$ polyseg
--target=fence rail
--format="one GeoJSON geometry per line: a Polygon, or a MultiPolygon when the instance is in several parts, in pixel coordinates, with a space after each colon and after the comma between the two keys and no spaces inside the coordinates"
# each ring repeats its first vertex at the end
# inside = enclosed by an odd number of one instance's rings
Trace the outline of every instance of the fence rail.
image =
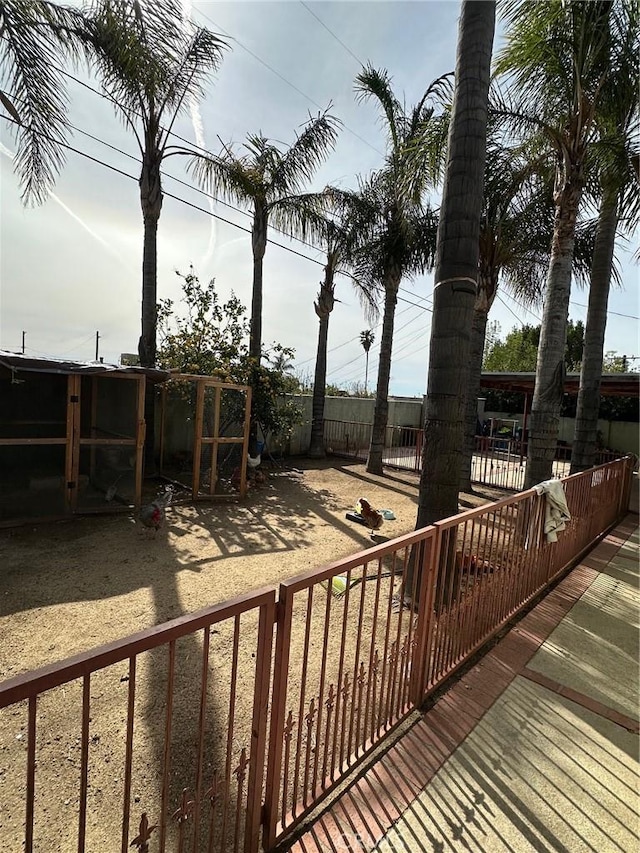
{"type": "Polygon", "coordinates": [[[572,519],[553,544],[544,536],[544,497],[531,490],[456,516],[280,584],[276,603],[276,589],[262,590],[149,629],[138,634],[0,684],[0,772],[4,781],[0,814],[7,849],[111,850],[166,851],[259,851],[260,839],[268,851],[294,828],[400,722],[526,604],[571,565],[625,512],[629,499],[633,462],[628,456],[563,480],[572,519]]]}
{"type": "MultiPolygon", "coordinates": [[[[471,481],[479,484],[516,491],[524,489],[527,452],[527,443],[511,437],[492,437],[476,436],[471,463],[471,481]]],[[[383,464],[388,467],[417,472],[421,472],[424,431],[419,428],[396,426],[386,426],[383,456],[383,464]]],[[[371,440],[372,424],[332,420],[324,420],[324,443],[327,453],[366,462],[371,440]]],[[[553,476],[560,478],[570,475],[571,447],[560,443],[556,449],[552,470],[553,476]]],[[[620,458],[623,454],[604,450],[597,452],[595,461],[598,465],[620,458]]]]}

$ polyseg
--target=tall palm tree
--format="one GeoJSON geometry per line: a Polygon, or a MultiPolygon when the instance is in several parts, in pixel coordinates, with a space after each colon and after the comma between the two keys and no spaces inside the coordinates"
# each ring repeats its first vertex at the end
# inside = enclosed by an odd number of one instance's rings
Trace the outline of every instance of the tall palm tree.
{"type": "Polygon", "coordinates": [[[321,236],[323,224],[320,207],[320,194],[303,192],[319,167],[333,148],[337,139],[339,121],[327,110],[307,122],[303,130],[289,147],[283,150],[279,145],[260,134],[248,136],[244,146],[246,153],[238,154],[227,146],[219,157],[195,157],[189,167],[200,183],[209,191],[243,207],[249,207],[253,213],[252,234],[253,270],[250,346],[250,355],[259,363],[262,353],[263,260],[266,251],[269,223],[304,239],[309,235],[321,236]]]}
{"type": "Polygon", "coordinates": [[[46,200],[64,161],[64,145],[68,133],[66,80],[60,68],[66,58],[79,59],[88,38],[85,19],[79,11],[44,0],[0,0],[0,69],[6,88],[0,91],[0,100],[14,125],[17,150],[14,165],[19,178],[24,203],[41,203],[46,200]]]}
{"type": "Polygon", "coordinates": [[[471,467],[477,420],[477,401],[480,391],[482,365],[488,316],[497,294],[501,276],[513,292],[530,303],[538,300],[542,289],[544,270],[548,261],[549,229],[546,225],[548,212],[541,203],[540,195],[531,188],[527,165],[513,150],[499,143],[488,145],[485,172],[483,205],[479,239],[478,289],[475,299],[471,329],[469,376],[465,418],[465,432],[461,465],[460,490],[467,492],[471,491],[471,467]]]}
{"type": "Polygon", "coordinates": [[[143,160],[139,182],[141,206],[144,226],[141,335],[138,346],[141,366],[154,367],[156,358],[157,292],[157,233],[163,199],[162,192],[161,167],[166,157],[185,151],[168,144],[175,120],[187,109],[190,97],[201,97],[210,74],[219,66],[226,43],[205,28],[192,25],[184,19],[181,3],[176,0],[97,0],[90,13],[93,48],[92,65],[101,79],[104,90],[124,124],[134,135],[143,160]]]}
{"type": "MultiPolygon", "coordinates": [[[[552,182],[547,174],[540,174],[521,152],[506,145],[496,136],[488,144],[485,171],[483,209],[480,228],[478,286],[471,330],[470,372],[460,487],[461,491],[471,491],[471,466],[477,420],[477,399],[479,395],[488,314],[498,293],[499,282],[524,304],[530,306],[539,304],[543,293],[552,235],[553,213],[552,182]]],[[[581,283],[586,283],[593,250],[593,229],[590,222],[577,229],[572,271],[581,283]]]]}
{"type": "MultiPolygon", "coordinates": [[[[244,146],[246,153],[237,153],[227,146],[219,157],[193,158],[189,167],[199,182],[209,191],[243,207],[249,207],[253,213],[252,235],[253,269],[249,353],[257,366],[261,362],[262,348],[263,261],[266,251],[269,223],[301,238],[322,238],[324,223],[322,212],[322,194],[302,192],[308,186],[317,170],[334,146],[338,135],[339,121],[327,110],[308,121],[302,131],[288,148],[284,149],[261,134],[248,136],[244,146]]],[[[257,425],[252,417],[250,444],[252,449],[257,438],[257,425]]]]}
{"type": "Polygon", "coordinates": [[[630,49],[621,53],[622,59],[631,60],[624,74],[616,74],[611,81],[614,85],[613,91],[607,93],[606,108],[599,117],[603,137],[597,146],[600,198],[600,205],[590,285],[580,382],[577,404],[571,466],[572,473],[587,469],[595,463],[596,443],[608,299],[613,270],[615,244],[621,226],[628,233],[636,233],[640,214],[640,181],[634,163],[638,151],[632,150],[633,141],[637,140],[639,121],[637,96],[639,81],[637,57],[639,50],[638,14],[626,34],[630,49]]]}
{"type": "Polygon", "coordinates": [[[450,123],[446,174],[438,228],[433,313],[425,420],[425,437],[416,526],[421,528],[435,521],[457,513],[470,349],[470,331],[478,277],[479,239],[486,151],[489,82],[495,19],[495,2],[463,0],[459,25],[454,97],[450,123]]]}
{"type": "Polygon", "coordinates": [[[366,396],[368,383],[368,375],[369,353],[371,346],[373,345],[375,336],[372,330],[368,329],[360,332],[360,342],[365,352],[366,361],[365,368],[365,376],[364,391],[366,396]]]}
{"type": "Polygon", "coordinates": [[[531,3],[527,0],[510,0],[503,5],[508,26],[506,46],[498,59],[496,70],[510,75],[512,90],[518,93],[509,109],[512,130],[528,135],[538,155],[546,153],[555,166],[554,203],[554,231],[546,286],[542,328],[530,422],[531,428],[526,476],[526,487],[550,477],[558,436],[564,380],[564,360],[575,230],[584,188],[590,147],[597,136],[597,116],[608,88],[607,81],[617,74],[624,33],[628,28],[632,5],[621,2],[583,2],[572,0],[531,3]]]}
{"type": "Polygon", "coordinates": [[[342,274],[350,277],[357,291],[367,316],[374,317],[377,311],[376,300],[376,293],[353,277],[351,267],[360,235],[354,219],[344,210],[334,219],[327,219],[323,241],[326,249],[326,260],[323,277],[314,307],[319,320],[319,328],[313,390],[311,435],[309,455],[314,458],[324,458],[324,414],[327,362],[327,352],[329,320],[335,304],[335,274],[342,274]]]}
{"type": "Polygon", "coordinates": [[[423,200],[424,192],[433,180],[434,147],[442,140],[443,121],[435,108],[450,96],[450,75],[438,79],[429,86],[418,103],[410,111],[394,94],[388,72],[367,65],[354,81],[359,101],[376,100],[381,111],[387,135],[387,152],[383,167],[365,182],[361,182],[360,194],[370,213],[367,229],[369,245],[363,250],[358,267],[361,279],[377,282],[383,289],[385,297],[372,436],[367,465],[368,473],[382,474],[382,461],[388,413],[388,397],[395,312],[399,287],[403,278],[429,269],[433,261],[435,245],[436,217],[423,200]]]}

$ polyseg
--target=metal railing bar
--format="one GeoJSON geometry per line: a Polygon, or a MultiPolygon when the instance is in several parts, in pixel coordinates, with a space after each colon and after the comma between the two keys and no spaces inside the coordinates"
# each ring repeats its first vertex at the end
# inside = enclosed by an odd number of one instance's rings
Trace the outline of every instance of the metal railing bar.
{"type": "Polygon", "coordinates": [[[229,601],[213,605],[191,614],[185,614],[173,620],[151,627],[140,632],[32,671],[20,674],[0,683],[0,708],[36,695],[108,666],[157,647],[162,644],[194,632],[202,628],[233,616],[239,611],[243,612],[274,600],[275,591],[272,586],[253,592],[248,592],[229,601]]]}
{"type": "Polygon", "coordinates": [[[171,639],[168,649],[169,656],[168,663],[167,689],[164,739],[162,767],[161,810],[159,820],[159,847],[160,853],[164,853],[165,849],[170,777],[171,753],[171,737],[172,727],[174,683],[175,669],[176,641],[171,639]]]}
{"type": "Polygon", "coordinates": [[[78,824],[78,853],[85,853],[86,832],[87,795],[88,789],[88,763],[89,741],[90,699],[90,674],[83,677],[81,742],[80,796],[78,824]]]}
{"type": "Polygon", "coordinates": [[[203,761],[208,683],[209,654],[210,646],[210,626],[204,627],[202,651],[201,684],[200,704],[198,722],[196,780],[194,812],[194,822],[193,843],[192,847],[193,853],[198,853],[200,836],[200,817],[203,771],[203,761]]]}
{"type": "Polygon", "coordinates": [[[25,853],[33,853],[34,825],[35,782],[36,724],[37,696],[30,696],[28,704],[28,726],[27,759],[26,804],[25,837],[25,853]]]}
{"type": "Polygon", "coordinates": [[[129,661],[126,738],[124,778],[124,796],[121,853],[127,853],[129,845],[129,833],[131,790],[134,721],[136,675],[136,657],[132,656],[129,661]]]}

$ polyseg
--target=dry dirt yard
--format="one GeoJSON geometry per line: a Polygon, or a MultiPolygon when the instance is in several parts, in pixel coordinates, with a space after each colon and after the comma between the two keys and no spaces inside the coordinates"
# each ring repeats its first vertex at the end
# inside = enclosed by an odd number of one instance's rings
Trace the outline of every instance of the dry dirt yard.
{"type": "MultiPolygon", "coordinates": [[[[0,681],[257,588],[270,585],[411,531],[416,519],[418,477],[409,473],[389,471],[383,478],[367,474],[362,464],[294,459],[287,466],[269,468],[266,484],[253,490],[246,501],[238,504],[171,505],[167,510],[167,523],[155,538],[128,516],[77,518],[67,522],[0,531],[0,681]],[[366,497],[374,507],[393,510],[397,520],[386,522],[374,542],[366,528],[345,518],[359,497],[366,497]]],[[[70,709],[82,695],[78,684],[51,691],[39,704],[36,818],[41,840],[35,850],[76,850],[77,800],[60,794],[61,800],[37,795],[63,786],[65,773],[76,788],[79,763],[79,718],[70,709]]],[[[100,783],[90,777],[88,832],[89,850],[107,849],[109,824],[118,819],[109,810],[121,808],[122,773],[114,768],[113,744],[124,743],[123,700],[126,694],[126,668],[91,680],[91,698],[105,702],[103,718],[93,714],[90,762],[113,768],[100,783]]],[[[21,850],[24,815],[25,708],[0,711],[0,852],[21,850]]],[[[134,768],[135,811],[138,816],[157,787],[157,770],[152,770],[161,736],[164,697],[154,693],[153,661],[145,680],[143,669],[135,700],[145,708],[145,724],[140,726],[139,754],[149,756],[147,767],[134,768]]],[[[461,508],[480,505],[503,496],[502,492],[484,489],[481,495],[462,495],[461,508]]],[[[234,736],[241,743],[251,739],[239,721],[234,736]]],[[[231,643],[222,633],[216,641],[231,643]]],[[[191,731],[185,719],[180,731],[191,731]]]]}
{"type": "MultiPolygon", "coordinates": [[[[403,472],[389,472],[382,477],[367,474],[363,465],[298,459],[294,465],[270,469],[266,485],[254,489],[244,503],[169,506],[166,525],[155,537],[126,516],[76,518],[68,522],[25,527],[0,532],[0,680],[43,665],[256,588],[273,584],[375,545],[367,528],[346,519],[345,512],[353,510],[359,497],[366,497],[374,507],[393,509],[397,520],[385,522],[376,541],[399,536],[414,529],[417,509],[418,476],[403,472]]],[[[461,496],[461,509],[504,497],[504,491],[483,489],[482,494],[461,496]]]]}

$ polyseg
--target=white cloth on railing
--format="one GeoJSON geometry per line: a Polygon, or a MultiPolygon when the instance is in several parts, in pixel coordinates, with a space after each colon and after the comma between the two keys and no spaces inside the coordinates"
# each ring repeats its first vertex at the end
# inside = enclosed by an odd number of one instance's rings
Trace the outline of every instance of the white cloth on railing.
{"type": "Polygon", "coordinates": [[[557,533],[564,530],[571,517],[566,500],[562,481],[554,478],[534,486],[535,491],[540,495],[545,495],[545,507],[544,532],[548,542],[557,542],[557,533]]]}

